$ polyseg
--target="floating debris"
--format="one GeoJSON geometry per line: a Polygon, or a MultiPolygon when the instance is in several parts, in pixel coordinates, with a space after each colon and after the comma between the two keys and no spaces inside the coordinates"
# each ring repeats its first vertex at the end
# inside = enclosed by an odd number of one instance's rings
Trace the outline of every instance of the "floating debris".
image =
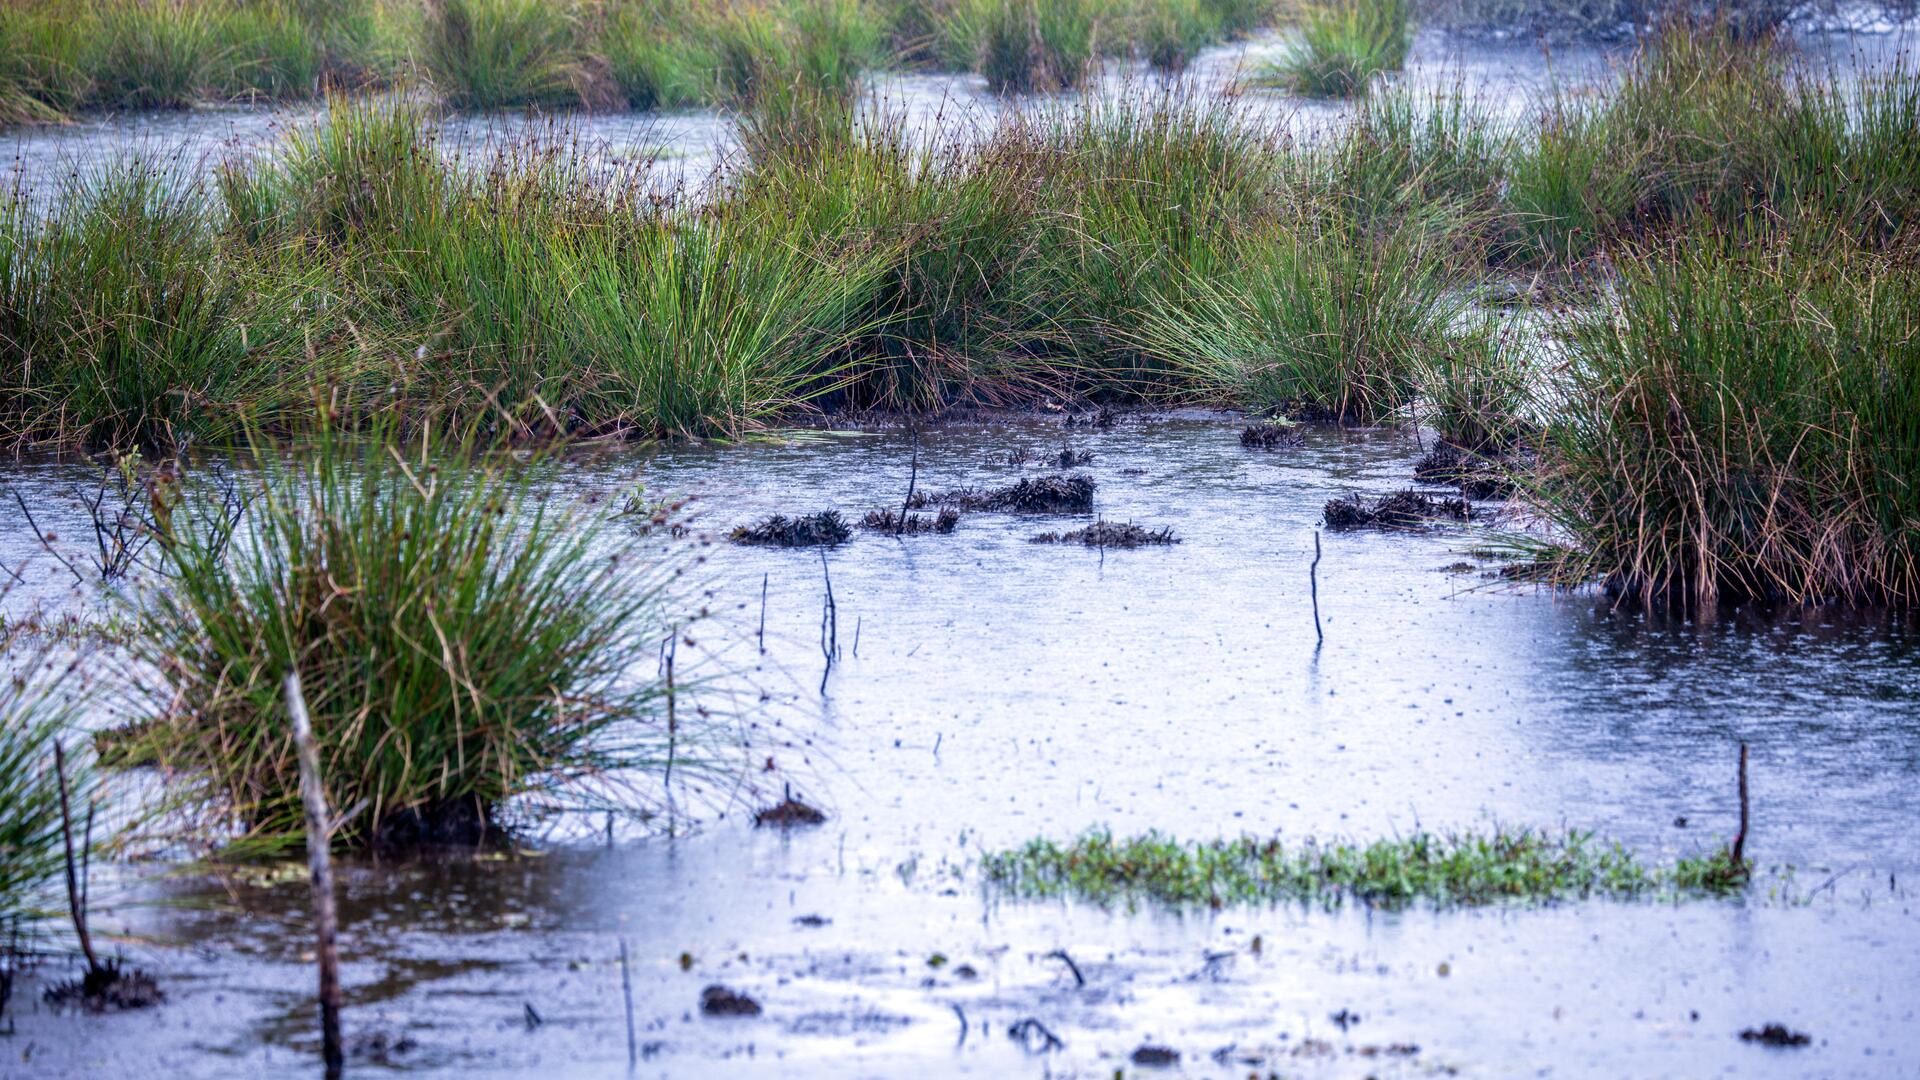
{"type": "Polygon", "coordinates": [[[759,1016],[762,1012],[762,1006],[754,999],[743,993],[737,992],[723,985],[713,984],[704,988],[701,994],[701,1012],[708,1016],[759,1016]]]}
{"type": "Polygon", "coordinates": [[[787,547],[833,546],[846,542],[851,536],[851,531],[838,511],[828,510],[816,514],[789,518],[783,515],[773,515],[754,525],[735,528],[729,538],[740,544],[787,547]]]}
{"type": "Polygon", "coordinates": [[[1097,485],[1093,478],[1084,474],[1056,475],[1023,479],[1010,486],[987,490],[964,489],[930,494],[916,494],[908,504],[908,509],[922,509],[932,506],[952,506],[963,510],[1049,513],[1090,509],[1097,485]]]}
{"type": "Polygon", "coordinates": [[[945,507],[932,517],[906,512],[903,525],[901,513],[891,510],[875,510],[868,513],[862,521],[862,527],[871,531],[899,535],[914,535],[930,533],[949,534],[955,530],[960,517],[959,511],[951,507],[945,507]]]}
{"type": "Polygon", "coordinates": [[[1793,1031],[1781,1023],[1769,1023],[1758,1029],[1750,1028],[1742,1031],[1739,1036],[1742,1041],[1773,1047],[1802,1047],[1811,1044],[1811,1037],[1805,1033],[1793,1031]]]}
{"type": "Polygon", "coordinates": [[[1159,1068],[1167,1068],[1178,1064],[1181,1056],[1178,1050],[1164,1046],[1147,1044],[1139,1047],[1130,1054],[1130,1061],[1137,1066],[1159,1068]]]}
{"type": "Polygon", "coordinates": [[[1294,448],[1304,445],[1304,435],[1295,424],[1259,423],[1242,429],[1240,440],[1242,447],[1264,449],[1294,448]]]}
{"type": "Polygon", "coordinates": [[[1169,526],[1154,531],[1132,523],[1116,523],[1101,521],[1085,528],[1062,533],[1054,532],[1044,533],[1031,538],[1030,543],[1081,544],[1090,547],[1134,548],[1152,545],[1171,545],[1181,542],[1169,526]]]}
{"type": "Polygon", "coordinates": [[[823,812],[794,798],[789,792],[784,800],[775,806],[757,811],[754,816],[755,827],[769,826],[783,828],[823,824],[828,819],[823,812]]]}
{"type": "Polygon", "coordinates": [[[80,978],[51,986],[44,992],[43,999],[56,1008],[76,1005],[89,1012],[98,1013],[110,1010],[123,1011],[151,1007],[164,1001],[165,995],[151,976],[139,970],[125,968],[118,959],[109,959],[80,978]]]}
{"type": "Polygon", "coordinates": [[[1372,499],[1356,494],[1328,501],[1324,509],[1325,523],[1334,532],[1368,528],[1391,530],[1407,530],[1421,528],[1443,519],[1467,521],[1469,510],[1463,499],[1442,499],[1416,491],[1408,490],[1372,499]]]}
{"type": "Polygon", "coordinates": [[[1095,458],[1091,451],[1075,451],[1071,449],[1065,449],[1053,458],[1053,464],[1059,469],[1070,469],[1091,464],[1095,458]]]}
{"type": "Polygon", "coordinates": [[[1414,476],[1415,482],[1445,486],[1464,491],[1466,496],[1476,501],[1507,499],[1517,488],[1515,473],[1516,461],[1503,457],[1478,454],[1443,441],[1415,465],[1414,476]]]}

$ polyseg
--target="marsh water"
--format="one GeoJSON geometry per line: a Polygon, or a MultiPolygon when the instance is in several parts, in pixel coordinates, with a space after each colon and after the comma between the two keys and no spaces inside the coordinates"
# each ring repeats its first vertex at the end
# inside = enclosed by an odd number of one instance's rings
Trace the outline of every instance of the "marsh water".
{"type": "MultiPolygon", "coordinates": [[[[712,677],[755,765],[746,784],[687,802],[671,830],[568,819],[511,850],[346,862],[341,871],[347,1021],[355,1073],[630,1075],[620,947],[627,943],[640,1076],[1112,1076],[1142,1044],[1175,1048],[1188,1075],[1912,1076],[1920,1067],[1920,921],[1910,886],[1920,868],[1920,633],[1899,619],[1791,612],[1689,623],[1616,613],[1601,598],[1504,583],[1479,548],[1511,523],[1485,503],[1474,526],[1420,533],[1323,535],[1317,641],[1309,574],[1322,506],[1332,496],[1404,488],[1423,444],[1418,432],[1314,432],[1300,450],[1243,450],[1234,416],[1194,412],[1130,417],[1098,431],[1043,415],[941,425],[920,434],[916,482],[925,489],[1005,483],[1044,466],[1007,464],[1009,452],[1090,451],[1098,490],[1092,515],[969,514],[951,536],[857,536],[825,556],[711,542],[766,513],[897,506],[915,466],[912,441],[900,430],[787,432],[737,445],[606,448],[552,466],[552,495],[569,505],[607,505],[641,483],[652,496],[692,496],[688,536],[624,536],[686,560],[685,602],[708,610],[687,663],[712,677]],[[1582,902],[1466,910],[1282,907],[1179,911],[1006,898],[979,880],[981,852],[1097,827],[1189,837],[1357,838],[1504,824],[1589,828],[1651,859],[1712,850],[1735,829],[1735,747],[1750,744],[1757,886],[1740,900],[1582,902]],[[1096,517],[1175,529],[1177,546],[1108,552],[1028,540],[1096,517]],[[787,786],[830,814],[826,825],[781,833],[749,822],[787,786]],[[765,1007],[759,1018],[703,1018],[699,992],[714,982],[751,994],[765,1007]],[[1772,1021],[1812,1035],[1810,1047],[1771,1050],[1737,1036],[1772,1021]],[[822,684],[825,574],[831,574],[841,656],[822,684]],[[1008,1031],[1031,1018],[1064,1043],[1050,1053],[1008,1031]]],[[[299,866],[274,864],[218,874],[162,857],[96,869],[96,932],[163,983],[164,1006],[108,1017],[55,1012],[39,1002],[39,985],[72,973],[51,961],[15,989],[0,1076],[276,1076],[318,1069],[306,884],[299,866]]],[[[312,114],[299,110],[118,118],[6,138],[30,185],[133,143],[206,160],[312,114]]],[[[1607,56],[1421,39],[1414,77],[1462,81],[1512,111],[1554,77],[1606,78],[1607,56]]],[[[726,152],[729,124],[715,114],[576,119],[616,154],[669,149],[692,169],[726,152]]],[[[37,546],[7,499],[0,560],[24,576],[3,600],[9,617],[103,609],[37,546]]],[[[24,461],[0,472],[66,546],[85,533],[75,494],[98,474],[86,461],[24,461]]],[[[911,109],[992,108],[970,79],[887,78],[911,109]]],[[[1897,50],[1882,36],[1820,47],[1880,64],[1897,50]]],[[[1206,55],[1200,67],[1225,72],[1268,40],[1206,55]]],[[[515,120],[453,119],[469,135],[515,120]]],[[[1276,117],[1320,108],[1274,97],[1276,117]]]]}
{"type": "MultiPolygon", "coordinates": [[[[1325,644],[1316,644],[1308,572],[1321,507],[1329,497],[1403,486],[1420,448],[1413,433],[1317,433],[1298,451],[1244,450],[1233,417],[1180,413],[1089,431],[1046,418],[936,427],[920,437],[920,485],[999,484],[1038,468],[1000,463],[1009,452],[1091,451],[1098,517],[1175,528],[1176,547],[1103,552],[1028,541],[1080,518],[971,514],[951,536],[861,535],[828,555],[843,654],[821,692],[822,556],[706,543],[699,537],[776,511],[865,510],[899,501],[910,478],[912,447],[904,433],[804,433],[736,447],[612,451],[567,462],[553,478],[557,497],[588,503],[644,482],[651,493],[688,495],[695,534],[671,540],[692,563],[703,653],[770,696],[741,714],[755,755],[831,815],[826,826],[786,833],[752,827],[744,811],[778,797],[763,783],[671,837],[634,832],[527,843],[523,852],[350,863],[342,883],[350,1029],[381,1039],[366,1069],[616,1075],[628,1069],[618,941],[628,941],[643,1075],[1110,1075],[1143,1042],[1180,1049],[1187,1071],[1329,1075],[1911,1075],[1920,1047],[1920,923],[1907,882],[1919,874],[1920,640],[1900,622],[1800,616],[1667,624],[1611,613],[1602,600],[1503,584],[1476,555],[1480,530],[1324,536],[1319,585],[1325,644]],[[1734,830],[1734,747],[1751,744],[1757,888],[1739,901],[1580,902],[1485,910],[1268,908],[1178,912],[1006,899],[981,885],[980,852],[1099,826],[1186,836],[1370,837],[1500,823],[1590,828],[1651,858],[1711,849],[1734,830]],[[699,991],[715,981],[755,995],[767,1011],[757,1019],[701,1018],[699,991]],[[1737,1032],[1775,1020],[1815,1036],[1813,1047],[1776,1051],[1740,1042],[1737,1032]],[[1027,1017],[1042,1021],[1066,1046],[1031,1057],[1007,1029],[1027,1017]],[[764,580],[766,655],[755,646],[764,580]],[[1073,956],[1087,985],[1048,953],[1073,956]]],[[[165,1006],[122,1016],[55,1015],[23,992],[0,1072],[40,1075],[254,1075],[305,1066],[314,1048],[306,885],[296,866],[209,877],[161,865],[117,866],[98,925],[129,934],[120,949],[165,979],[165,1006]]],[[[67,463],[9,473],[51,517],[85,470],[67,463]]],[[[30,573],[42,603],[60,603],[63,570],[30,573]]],[[[12,534],[4,559],[20,566],[31,546],[12,534]]]]}

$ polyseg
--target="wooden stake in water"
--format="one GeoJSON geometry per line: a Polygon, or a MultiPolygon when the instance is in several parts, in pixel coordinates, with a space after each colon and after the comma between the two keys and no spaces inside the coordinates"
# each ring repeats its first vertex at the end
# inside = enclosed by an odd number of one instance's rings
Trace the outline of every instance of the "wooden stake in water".
{"type": "Polygon", "coordinates": [[[1310,585],[1317,643],[1323,643],[1324,639],[1319,612],[1317,590],[1317,568],[1321,558],[1321,545],[1320,534],[1317,529],[1314,534],[1315,544],[1315,555],[1310,567],[1310,585]]]}
{"type": "Polygon", "coordinates": [[[1739,747],[1738,768],[1739,828],[1731,848],[1732,861],[1736,870],[1744,867],[1743,852],[1749,826],[1748,749],[1747,743],[1742,742],[1739,747]]]}
{"type": "Polygon", "coordinates": [[[303,800],[317,942],[316,954],[319,967],[319,996],[326,1075],[331,1080],[341,1075],[344,1063],[339,1016],[341,1003],[335,902],[330,863],[330,837],[329,816],[321,781],[319,759],[297,670],[286,675],[284,690],[293,724],[303,800]]]}
{"type": "Polygon", "coordinates": [[[629,956],[627,943],[623,936],[620,940],[620,955],[623,991],[630,1067],[637,1062],[638,1053],[631,984],[629,956]]]}

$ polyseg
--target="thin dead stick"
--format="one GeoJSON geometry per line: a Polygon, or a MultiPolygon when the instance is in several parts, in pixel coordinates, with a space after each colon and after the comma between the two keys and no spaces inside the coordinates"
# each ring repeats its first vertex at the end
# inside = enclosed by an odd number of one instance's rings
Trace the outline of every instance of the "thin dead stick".
{"type": "Polygon", "coordinates": [[[620,938],[620,956],[627,1036],[627,1043],[630,1067],[637,1062],[638,1053],[631,984],[628,947],[625,938],[620,938]]]}
{"type": "Polygon", "coordinates": [[[669,752],[664,775],[664,786],[668,791],[670,799],[671,777],[677,749],[677,730],[675,664],[677,652],[677,626],[670,634],[665,650],[664,661],[667,718],[669,733],[669,752]]]}
{"type": "Polygon", "coordinates": [[[768,591],[768,574],[763,573],[763,580],[758,635],[758,642],[759,652],[763,655],[765,654],[764,637],[767,599],[768,591]]]}
{"type": "Polygon", "coordinates": [[[1731,848],[1732,862],[1737,870],[1744,867],[1743,853],[1749,827],[1748,746],[1743,741],[1739,747],[1738,769],[1739,819],[1739,828],[1731,848]]]}
{"type": "Polygon", "coordinates": [[[340,1076],[344,1063],[339,1016],[341,1004],[335,901],[331,872],[329,818],[320,772],[319,758],[302,689],[298,670],[288,672],[283,686],[294,731],[303,800],[317,942],[316,954],[319,967],[319,996],[326,1075],[331,1080],[340,1076]]]}
{"type": "Polygon", "coordinates": [[[839,652],[837,644],[837,607],[832,589],[830,573],[824,549],[821,554],[825,592],[822,617],[821,640],[825,663],[819,692],[824,696],[828,680],[839,652]]]}
{"type": "Polygon", "coordinates": [[[916,424],[912,429],[912,453],[909,488],[896,523],[895,538],[899,537],[904,529],[908,511],[911,506],[917,480],[917,466],[919,439],[918,429],[916,424]]]}
{"type": "Polygon", "coordinates": [[[1317,583],[1317,568],[1321,558],[1321,545],[1320,534],[1317,529],[1314,534],[1315,546],[1315,555],[1310,567],[1310,585],[1317,643],[1324,643],[1324,634],[1322,629],[1318,604],[1317,583]]]}
{"type": "Polygon", "coordinates": [[[68,784],[63,743],[57,740],[54,744],[56,773],[60,801],[62,833],[65,856],[66,882],[73,924],[90,973],[101,969],[92,946],[86,918],[85,904],[82,899],[77,876],[68,784]]]}

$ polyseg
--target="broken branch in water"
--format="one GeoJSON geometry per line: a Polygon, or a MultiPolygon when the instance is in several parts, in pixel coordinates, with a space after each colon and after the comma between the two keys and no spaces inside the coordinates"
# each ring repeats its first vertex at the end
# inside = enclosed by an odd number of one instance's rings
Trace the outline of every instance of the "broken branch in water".
{"type": "Polygon", "coordinates": [[[329,1080],[340,1075],[344,1064],[340,1025],[341,993],[338,966],[336,913],[330,862],[329,816],[320,773],[319,758],[297,669],[288,673],[283,686],[294,731],[304,809],[317,942],[316,957],[319,968],[319,1001],[322,1024],[324,1063],[329,1080]]]}
{"type": "Polygon", "coordinates": [[[1738,765],[1739,828],[1731,847],[1731,860],[1736,872],[1743,872],[1745,865],[1743,858],[1744,844],[1748,834],[1749,820],[1748,749],[1746,742],[1739,744],[1738,765]]]}
{"type": "Polygon", "coordinates": [[[1315,554],[1310,567],[1310,588],[1315,626],[1317,643],[1324,643],[1324,638],[1318,604],[1317,581],[1317,568],[1321,559],[1321,543],[1320,534],[1317,529],[1314,534],[1315,548],[1315,554]]]}

